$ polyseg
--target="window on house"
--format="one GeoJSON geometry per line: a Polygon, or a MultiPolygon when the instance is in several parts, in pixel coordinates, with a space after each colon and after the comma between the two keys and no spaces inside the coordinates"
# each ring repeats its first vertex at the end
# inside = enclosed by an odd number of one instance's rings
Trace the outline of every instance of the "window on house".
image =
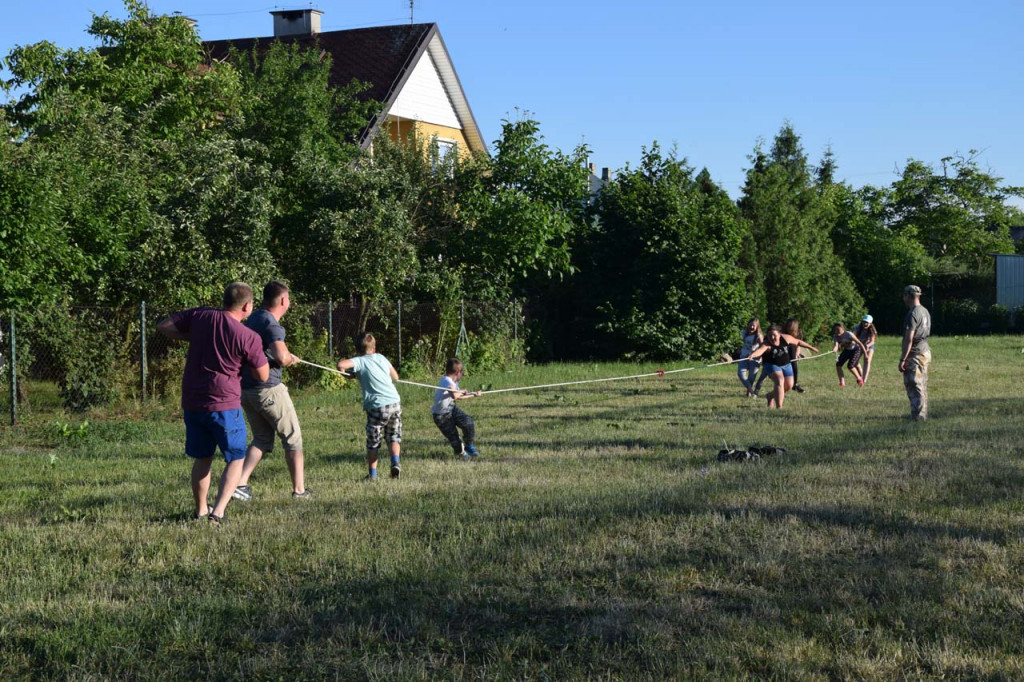
{"type": "Polygon", "coordinates": [[[457,160],[457,141],[455,140],[440,138],[433,138],[436,145],[436,154],[432,154],[431,163],[433,172],[437,172],[441,169],[446,169],[450,172],[453,165],[457,160]]]}

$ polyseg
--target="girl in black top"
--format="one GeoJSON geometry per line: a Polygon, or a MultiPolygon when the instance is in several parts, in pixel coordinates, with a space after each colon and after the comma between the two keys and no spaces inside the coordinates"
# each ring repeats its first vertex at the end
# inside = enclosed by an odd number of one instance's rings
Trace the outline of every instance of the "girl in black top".
{"type": "Polygon", "coordinates": [[[764,344],[750,355],[750,359],[755,359],[763,356],[765,371],[769,373],[773,383],[773,391],[766,401],[769,408],[774,402],[776,408],[781,409],[785,393],[794,388],[794,375],[795,363],[791,359],[791,348],[806,348],[817,354],[818,349],[793,336],[783,333],[778,325],[774,325],[769,328],[764,344]]]}
{"type": "MultiPolygon", "coordinates": [[[[786,322],[783,328],[783,333],[796,339],[802,340],[802,336],[799,323],[796,318],[789,318],[786,322]]],[[[803,394],[804,390],[799,383],[798,376],[799,375],[798,362],[793,364],[793,390],[803,394]]],[[[790,360],[795,362],[799,356],[799,346],[794,344],[789,346],[790,360]]]]}

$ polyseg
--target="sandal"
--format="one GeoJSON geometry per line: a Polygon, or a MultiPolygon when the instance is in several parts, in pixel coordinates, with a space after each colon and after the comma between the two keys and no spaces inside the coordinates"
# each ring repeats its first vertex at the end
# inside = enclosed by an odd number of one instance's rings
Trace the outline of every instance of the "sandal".
{"type": "Polygon", "coordinates": [[[211,526],[212,525],[218,527],[222,526],[225,522],[223,517],[215,515],[212,512],[207,515],[207,518],[211,526]]]}

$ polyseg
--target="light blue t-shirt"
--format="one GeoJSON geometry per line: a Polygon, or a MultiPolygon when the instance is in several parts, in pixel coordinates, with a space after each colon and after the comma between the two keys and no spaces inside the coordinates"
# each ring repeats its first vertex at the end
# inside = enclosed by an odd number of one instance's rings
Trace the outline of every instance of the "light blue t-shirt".
{"type": "Polygon", "coordinates": [[[400,403],[400,397],[390,375],[391,365],[387,358],[382,355],[376,353],[368,355],[358,356],[350,359],[354,365],[353,370],[358,376],[363,392],[363,410],[367,411],[394,404],[400,403]]]}
{"type": "Polygon", "coordinates": [[[440,380],[439,387],[435,392],[433,404],[431,408],[431,413],[437,415],[443,415],[450,411],[454,408],[455,402],[452,391],[460,391],[457,383],[445,374],[440,380]]]}

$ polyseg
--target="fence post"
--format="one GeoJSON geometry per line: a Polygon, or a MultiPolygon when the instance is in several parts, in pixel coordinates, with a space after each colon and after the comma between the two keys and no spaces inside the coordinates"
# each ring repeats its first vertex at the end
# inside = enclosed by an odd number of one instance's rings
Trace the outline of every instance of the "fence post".
{"type": "Polygon", "coordinates": [[[11,311],[9,325],[9,354],[10,376],[10,417],[12,426],[16,425],[17,419],[17,385],[16,354],[15,323],[15,316],[13,311],[11,311]]]}
{"type": "Polygon", "coordinates": [[[396,328],[397,334],[397,359],[398,369],[401,370],[402,360],[402,336],[401,332],[402,326],[402,300],[399,298],[397,305],[397,324],[396,328]]]}
{"type": "Polygon", "coordinates": [[[327,354],[329,360],[333,360],[333,301],[329,297],[327,304],[327,354]]]}
{"type": "Polygon", "coordinates": [[[148,369],[147,354],[146,314],[146,303],[143,299],[140,304],[139,316],[140,326],[140,365],[141,399],[144,404],[146,400],[147,370],[148,369]]]}
{"type": "Polygon", "coordinates": [[[460,299],[460,329],[455,351],[455,357],[461,357],[460,352],[464,341],[466,343],[468,353],[468,334],[465,326],[464,303],[464,299],[460,299]]]}
{"type": "Polygon", "coordinates": [[[514,331],[514,341],[518,341],[518,318],[516,312],[516,301],[515,297],[512,297],[512,312],[514,331]]]}

